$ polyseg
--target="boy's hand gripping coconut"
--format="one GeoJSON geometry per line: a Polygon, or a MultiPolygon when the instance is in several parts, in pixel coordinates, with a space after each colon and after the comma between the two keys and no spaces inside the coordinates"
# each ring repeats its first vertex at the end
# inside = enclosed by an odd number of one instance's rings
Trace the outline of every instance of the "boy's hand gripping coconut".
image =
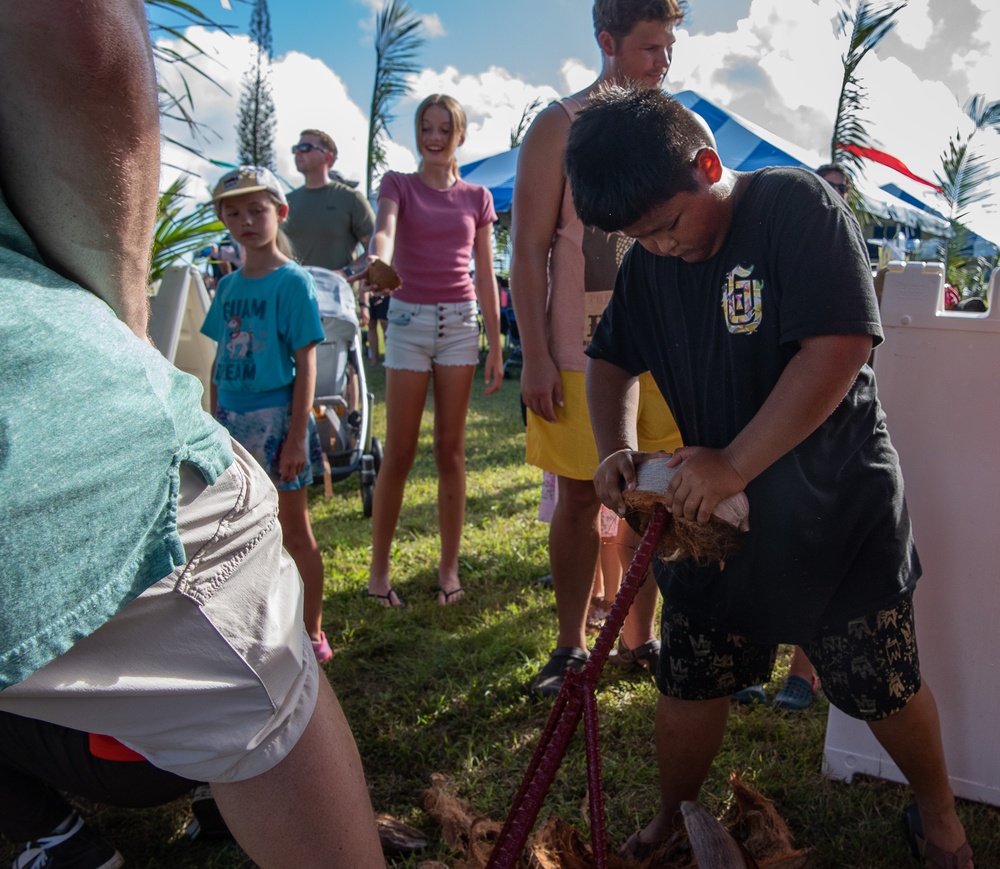
{"type": "MultiPolygon", "coordinates": [[[[749,504],[745,493],[741,492],[720,502],[706,525],[670,514],[659,543],[658,552],[664,561],[681,561],[691,558],[700,564],[723,563],[739,544],[742,534],[749,529],[749,504]]],[[[636,465],[636,487],[622,494],[629,510],[625,517],[633,528],[641,533],[645,528],[656,506],[666,502],[666,491],[678,467],[668,467],[669,455],[654,457],[636,465]]]]}

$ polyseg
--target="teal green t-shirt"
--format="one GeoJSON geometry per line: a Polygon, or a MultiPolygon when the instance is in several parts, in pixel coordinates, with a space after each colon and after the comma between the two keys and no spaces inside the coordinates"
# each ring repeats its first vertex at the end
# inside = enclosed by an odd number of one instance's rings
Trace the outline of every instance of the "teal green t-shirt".
{"type": "Polygon", "coordinates": [[[210,484],[233,462],[228,434],[201,409],[201,382],[173,367],[158,351],[135,336],[100,299],[45,267],[31,240],[0,197],[0,579],[0,690],[16,684],[87,636],[145,590],[185,561],[176,523],[180,463],[191,463],[210,484]]]}

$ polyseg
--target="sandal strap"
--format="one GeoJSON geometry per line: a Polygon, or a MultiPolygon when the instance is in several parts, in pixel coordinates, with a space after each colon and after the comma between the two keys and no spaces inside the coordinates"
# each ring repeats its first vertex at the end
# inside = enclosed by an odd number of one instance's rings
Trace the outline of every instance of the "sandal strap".
{"type": "Polygon", "coordinates": [[[575,647],[556,647],[550,655],[551,659],[567,658],[573,660],[586,661],[590,658],[588,652],[582,649],[575,647]]]}
{"type": "Polygon", "coordinates": [[[924,847],[924,855],[928,866],[932,869],[963,869],[972,862],[973,853],[967,841],[955,851],[947,852],[929,840],[925,840],[924,847]]]}

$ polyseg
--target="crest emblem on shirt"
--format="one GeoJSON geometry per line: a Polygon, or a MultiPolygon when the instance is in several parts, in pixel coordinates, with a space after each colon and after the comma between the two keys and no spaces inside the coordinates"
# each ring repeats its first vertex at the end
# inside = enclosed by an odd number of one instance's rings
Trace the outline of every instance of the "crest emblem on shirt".
{"type": "Polygon", "coordinates": [[[727,275],[724,283],[722,304],[728,331],[733,334],[745,334],[754,333],[760,324],[762,316],[762,299],[763,280],[750,280],[754,267],[737,266],[727,275]]]}

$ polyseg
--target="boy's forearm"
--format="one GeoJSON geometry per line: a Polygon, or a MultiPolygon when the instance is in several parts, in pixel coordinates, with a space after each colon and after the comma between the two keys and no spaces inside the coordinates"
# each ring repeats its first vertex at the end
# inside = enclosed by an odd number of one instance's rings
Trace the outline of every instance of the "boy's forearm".
{"type": "Polygon", "coordinates": [[[746,484],[812,434],[834,411],[849,391],[871,351],[871,336],[821,336],[802,340],[799,351],[788,364],[768,397],[757,413],[724,451],[730,463],[746,484]]]}
{"type": "Polygon", "coordinates": [[[613,453],[623,449],[638,450],[638,443],[636,426],[638,406],[638,380],[623,369],[606,361],[590,358],[587,363],[586,380],[586,390],[591,422],[598,450],[598,457],[601,462],[613,453]]]}
{"type": "Polygon", "coordinates": [[[143,0],[67,3],[54,0],[0,0],[5,24],[0,30],[0,184],[11,208],[30,235],[49,266],[102,298],[134,332],[145,337],[148,315],[146,288],[150,246],[155,219],[159,173],[159,114],[153,65],[143,0]]]}

